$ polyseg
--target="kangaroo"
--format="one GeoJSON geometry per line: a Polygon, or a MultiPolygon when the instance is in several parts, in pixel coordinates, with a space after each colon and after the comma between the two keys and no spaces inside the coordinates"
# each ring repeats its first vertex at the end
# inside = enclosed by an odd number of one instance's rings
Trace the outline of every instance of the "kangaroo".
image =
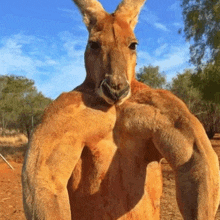
{"type": "Polygon", "coordinates": [[[219,161],[201,124],[190,112],[182,101],[168,91],[153,89],[135,80],[136,50],[137,40],[133,31],[138,19],[139,11],[146,0],[123,0],[114,13],[108,14],[97,0],[74,0],[83,15],[84,21],[89,33],[88,42],[85,53],[86,80],[71,92],[61,94],[45,111],[42,121],[33,134],[23,167],[22,177],[24,210],[27,219],[38,220],[117,220],[160,220],[160,198],[162,194],[162,186],[161,159],[164,158],[168,161],[175,173],[177,200],[180,211],[185,220],[214,220],[219,203],[220,194],[219,187],[219,161]]]}

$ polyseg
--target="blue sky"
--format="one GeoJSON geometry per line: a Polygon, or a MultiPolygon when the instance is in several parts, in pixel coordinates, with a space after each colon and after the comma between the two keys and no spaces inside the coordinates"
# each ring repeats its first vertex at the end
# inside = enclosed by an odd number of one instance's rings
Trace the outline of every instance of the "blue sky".
{"type": "MultiPolygon", "coordinates": [[[[85,77],[84,58],[84,52],[87,40],[88,34],[79,12],[74,3],[70,0],[40,0],[36,1],[28,0],[1,0],[0,17],[0,74],[4,75],[9,74],[22,75],[34,80],[38,90],[48,97],[55,98],[62,92],[71,90],[83,82],[85,77]]],[[[138,50],[137,71],[142,67],[150,64],[154,66],[159,66],[161,71],[165,72],[168,82],[177,74],[190,67],[189,60],[189,44],[185,42],[183,35],[178,35],[178,30],[183,27],[182,13],[180,5],[181,0],[148,0],[143,8],[139,18],[139,22],[135,30],[135,34],[139,41],[138,50]]],[[[121,0],[99,0],[107,12],[113,12],[121,0]]]]}

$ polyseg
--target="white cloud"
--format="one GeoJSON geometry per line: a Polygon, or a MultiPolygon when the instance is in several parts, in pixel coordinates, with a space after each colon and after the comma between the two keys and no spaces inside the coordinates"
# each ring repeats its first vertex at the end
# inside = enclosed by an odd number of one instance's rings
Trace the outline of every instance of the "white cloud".
{"type": "Polygon", "coordinates": [[[87,31],[86,27],[83,23],[83,18],[81,14],[80,14],[78,9],[77,8],[73,9],[59,8],[57,9],[62,12],[62,16],[64,17],[71,18],[69,19],[73,20],[75,29],[79,31],[81,31],[85,33],[87,33],[87,31]]]}
{"type": "Polygon", "coordinates": [[[163,44],[155,50],[155,54],[157,57],[162,55],[163,53],[167,51],[168,47],[168,45],[169,44],[165,43],[163,44]]]}
{"type": "Polygon", "coordinates": [[[45,61],[45,65],[46,64],[50,66],[53,66],[58,64],[57,61],[53,60],[50,58],[49,58],[45,61]]]}
{"type": "Polygon", "coordinates": [[[136,71],[140,71],[138,70],[144,66],[147,66],[153,63],[154,61],[154,59],[148,52],[144,51],[138,51],[137,54],[137,64],[136,71]]]}
{"type": "Polygon", "coordinates": [[[155,61],[153,64],[153,65],[158,66],[160,66],[161,69],[163,69],[163,71],[166,71],[182,64],[186,61],[185,60],[181,53],[172,53],[174,54],[169,54],[169,56],[167,58],[155,61]]]}
{"type": "Polygon", "coordinates": [[[70,18],[73,20],[77,21],[82,20],[82,17],[77,9],[71,9],[73,10],[69,9],[63,8],[58,8],[59,11],[63,12],[62,15],[62,16],[70,18]]]}
{"type": "Polygon", "coordinates": [[[176,11],[180,9],[180,1],[176,0],[168,9],[175,12],[176,11]]]}
{"type": "Polygon", "coordinates": [[[179,47],[177,46],[173,46],[171,47],[169,52],[164,56],[161,57],[161,58],[154,60],[156,61],[152,63],[152,65],[161,67],[160,68],[160,71],[164,71],[166,73],[168,82],[169,81],[171,81],[172,77],[174,77],[177,73],[178,72],[182,72],[184,69],[189,68],[189,62],[188,64],[189,58],[189,45],[184,45],[179,47]]]}
{"type": "Polygon", "coordinates": [[[154,23],[154,26],[158,29],[168,32],[169,30],[166,26],[160,23],[154,23]]]}
{"type": "Polygon", "coordinates": [[[1,56],[0,63],[0,73],[3,75],[10,74],[21,75],[34,80],[38,89],[48,96],[54,98],[58,96],[63,91],[67,91],[71,90],[84,81],[85,76],[84,63],[84,52],[86,41],[78,37],[74,37],[68,32],[64,32],[55,39],[46,39],[20,34],[4,37],[0,43],[0,52],[1,56]]]}
{"type": "Polygon", "coordinates": [[[188,47],[184,46],[185,47],[171,47],[171,49],[169,53],[163,57],[158,60],[157,60],[152,64],[156,66],[160,66],[163,71],[166,71],[178,66],[179,66],[185,63],[186,62],[188,62],[188,57],[189,52],[188,47]]]}
{"type": "Polygon", "coordinates": [[[181,28],[179,27],[182,27],[182,24],[179,22],[175,22],[174,21],[173,26],[181,28]]]}
{"type": "Polygon", "coordinates": [[[68,56],[71,58],[75,59],[75,61],[80,61],[83,59],[86,43],[87,43],[85,38],[83,37],[84,38],[77,36],[77,37],[73,35],[68,32],[62,32],[64,33],[60,34],[60,37],[63,42],[63,46],[66,51],[68,56]]]}
{"type": "Polygon", "coordinates": [[[164,31],[169,31],[169,30],[165,25],[161,23],[159,18],[155,13],[151,11],[146,7],[144,7],[143,11],[145,12],[141,14],[140,20],[144,20],[143,21],[148,23],[148,24],[153,26],[154,28],[164,31]]]}
{"type": "Polygon", "coordinates": [[[153,12],[151,11],[145,6],[143,9],[143,13],[142,13],[140,18],[148,22],[154,22],[152,23],[157,22],[159,21],[159,17],[153,12]]]}
{"type": "Polygon", "coordinates": [[[64,66],[60,66],[60,67],[56,72],[52,73],[50,78],[42,84],[43,83],[36,83],[38,89],[39,87],[43,93],[48,95],[51,97],[55,98],[60,94],[63,92],[67,92],[73,90],[74,88],[82,83],[85,77],[85,69],[83,65],[79,66],[78,66],[73,63],[71,66],[71,64],[64,66]]]}
{"type": "Polygon", "coordinates": [[[179,19],[177,20],[181,19],[182,21],[182,13],[181,2],[180,0],[176,0],[169,8],[168,6],[168,9],[170,12],[175,14],[175,19],[179,19]]]}
{"type": "Polygon", "coordinates": [[[24,46],[25,46],[31,43],[34,38],[31,35],[30,37],[26,36],[25,35],[23,39],[21,34],[20,34],[7,38],[3,38],[2,43],[1,41],[2,46],[0,48],[1,59],[0,60],[0,73],[4,75],[7,74],[18,72],[25,73],[31,73],[36,72],[36,70],[37,66],[41,66],[43,64],[39,60],[35,60],[30,58],[24,51],[24,46]]]}
{"type": "Polygon", "coordinates": [[[188,44],[179,46],[172,46],[166,43],[158,47],[153,54],[150,54],[144,51],[139,51],[138,54],[138,60],[137,73],[141,67],[151,65],[160,67],[160,71],[165,73],[167,76],[169,82],[172,78],[174,76],[179,72],[183,71],[184,69],[189,67],[189,62],[188,64],[189,58],[189,46],[188,44]]]}

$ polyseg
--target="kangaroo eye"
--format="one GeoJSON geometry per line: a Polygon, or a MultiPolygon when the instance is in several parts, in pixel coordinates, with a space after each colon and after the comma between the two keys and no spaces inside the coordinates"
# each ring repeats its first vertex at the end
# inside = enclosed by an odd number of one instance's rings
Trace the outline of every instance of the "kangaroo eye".
{"type": "Polygon", "coordinates": [[[137,42],[134,42],[129,45],[129,49],[134,50],[136,50],[137,42]]]}
{"type": "Polygon", "coordinates": [[[90,42],[89,42],[88,46],[89,44],[89,46],[92,50],[96,50],[100,48],[100,44],[97,42],[92,41],[90,42]]]}

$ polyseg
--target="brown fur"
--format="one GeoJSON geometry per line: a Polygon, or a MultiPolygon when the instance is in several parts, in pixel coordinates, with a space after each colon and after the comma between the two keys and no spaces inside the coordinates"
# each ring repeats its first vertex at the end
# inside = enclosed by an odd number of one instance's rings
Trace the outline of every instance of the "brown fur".
{"type": "Polygon", "coordinates": [[[89,31],[89,42],[98,42],[99,48],[95,50],[88,44],[85,54],[85,60],[87,75],[84,83],[71,92],[61,94],[46,110],[42,122],[34,132],[25,161],[22,175],[24,208],[27,219],[53,219],[66,220],[70,219],[99,220],[115,219],[126,220],[160,220],[160,199],[162,191],[161,158],[165,157],[175,172],[176,180],[177,200],[184,219],[191,220],[213,220],[219,204],[219,165],[217,156],[214,152],[202,126],[198,120],[190,113],[185,104],[171,93],[164,90],[155,90],[135,80],[136,51],[128,47],[132,42],[136,42],[133,30],[136,23],[138,13],[144,1],[124,0],[113,15],[108,14],[96,0],[75,0],[83,15],[89,31]],[[123,93],[116,101],[112,99],[110,94],[116,94],[123,91],[123,93]],[[110,92],[106,95],[103,89],[107,81],[110,92]],[[128,88],[125,93],[123,88],[128,88]]]}

